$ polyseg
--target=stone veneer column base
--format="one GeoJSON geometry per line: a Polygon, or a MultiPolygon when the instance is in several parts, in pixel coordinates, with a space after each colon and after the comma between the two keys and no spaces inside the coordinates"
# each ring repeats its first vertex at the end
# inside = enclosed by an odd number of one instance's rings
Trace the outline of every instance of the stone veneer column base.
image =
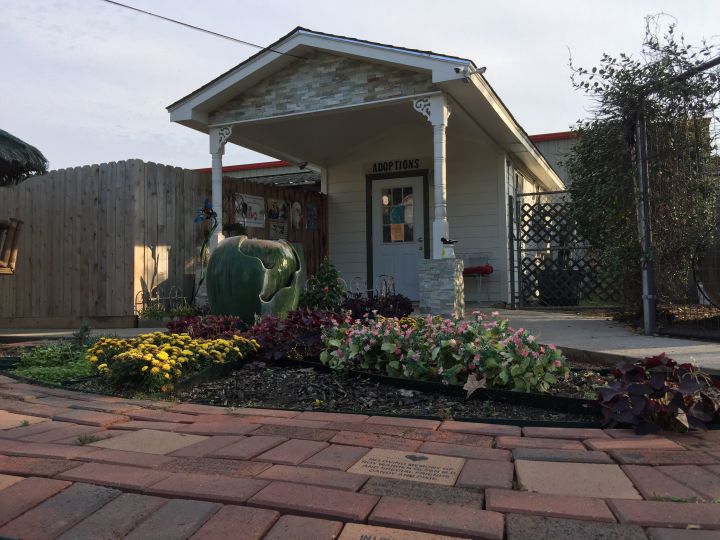
{"type": "Polygon", "coordinates": [[[463,271],[464,267],[462,259],[421,259],[419,266],[419,307],[421,312],[458,318],[464,316],[464,286],[463,271]]]}

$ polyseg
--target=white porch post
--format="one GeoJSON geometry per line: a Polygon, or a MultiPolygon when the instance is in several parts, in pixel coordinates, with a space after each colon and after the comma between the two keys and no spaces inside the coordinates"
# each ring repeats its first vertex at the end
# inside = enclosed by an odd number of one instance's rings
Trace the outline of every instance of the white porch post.
{"type": "Polygon", "coordinates": [[[451,245],[443,245],[441,238],[449,239],[449,226],[447,216],[446,181],[446,130],[450,109],[444,94],[412,100],[414,109],[424,115],[433,127],[434,167],[434,215],[432,231],[432,259],[421,259],[418,270],[419,286],[419,307],[422,312],[447,315],[457,318],[464,316],[464,295],[463,260],[455,258],[454,250],[451,245]]]}
{"type": "Polygon", "coordinates": [[[222,215],[222,157],[224,154],[224,147],[232,132],[232,126],[226,126],[218,128],[211,128],[209,133],[210,143],[210,151],[212,158],[212,172],[211,176],[212,206],[217,215],[218,225],[216,230],[210,240],[209,250],[212,253],[223,238],[222,229],[223,222],[222,215]]]}
{"type": "Polygon", "coordinates": [[[433,127],[434,165],[434,207],[432,259],[449,258],[454,258],[454,251],[451,246],[443,246],[441,238],[449,239],[449,226],[447,218],[446,183],[446,131],[448,119],[450,115],[450,108],[443,94],[413,100],[414,109],[424,115],[433,127]]]}

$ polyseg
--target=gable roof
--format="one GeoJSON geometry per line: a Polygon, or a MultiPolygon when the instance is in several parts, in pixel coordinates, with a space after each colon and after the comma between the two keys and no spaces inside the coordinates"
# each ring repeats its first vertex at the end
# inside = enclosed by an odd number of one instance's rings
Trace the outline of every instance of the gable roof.
{"type": "Polygon", "coordinates": [[[198,94],[240,68],[248,64],[258,57],[267,53],[284,54],[288,53],[277,51],[278,47],[292,36],[303,34],[309,34],[377,47],[383,49],[391,49],[408,53],[440,59],[454,60],[475,67],[475,65],[471,60],[455,56],[436,53],[432,51],[428,51],[392,45],[328,33],[316,31],[299,26],[277,40],[248,58],[189,94],[179,99],[166,107],[166,109],[170,110],[190,98],[198,94]]]}
{"type": "Polygon", "coordinates": [[[510,155],[514,163],[551,189],[562,189],[564,184],[482,74],[477,72],[476,64],[469,59],[433,52],[390,45],[297,27],[259,52],[167,107],[173,121],[204,132],[210,131],[208,113],[302,56],[305,51],[316,50],[397,66],[407,70],[430,73],[432,82],[436,84],[468,113],[482,130],[510,155]]]}

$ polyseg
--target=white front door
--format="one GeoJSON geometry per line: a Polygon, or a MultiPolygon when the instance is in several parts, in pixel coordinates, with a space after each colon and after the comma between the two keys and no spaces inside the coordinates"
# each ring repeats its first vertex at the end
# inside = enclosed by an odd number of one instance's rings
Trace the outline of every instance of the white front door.
{"type": "Polygon", "coordinates": [[[410,177],[376,180],[372,181],[372,216],[373,282],[376,290],[383,281],[383,276],[390,276],[394,283],[396,292],[415,300],[419,299],[418,265],[420,259],[424,258],[425,247],[423,185],[423,177],[410,177]]]}

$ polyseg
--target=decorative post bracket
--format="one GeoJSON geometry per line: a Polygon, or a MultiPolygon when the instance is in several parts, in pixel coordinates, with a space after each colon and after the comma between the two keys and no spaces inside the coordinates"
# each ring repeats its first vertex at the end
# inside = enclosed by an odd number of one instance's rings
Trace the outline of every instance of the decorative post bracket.
{"type": "Polygon", "coordinates": [[[210,129],[210,153],[215,154],[219,153],[224,155],[224,148],[226,143],[232,134],[233,129],[232,126],[222,126],[224,127],[210,129]]]}

